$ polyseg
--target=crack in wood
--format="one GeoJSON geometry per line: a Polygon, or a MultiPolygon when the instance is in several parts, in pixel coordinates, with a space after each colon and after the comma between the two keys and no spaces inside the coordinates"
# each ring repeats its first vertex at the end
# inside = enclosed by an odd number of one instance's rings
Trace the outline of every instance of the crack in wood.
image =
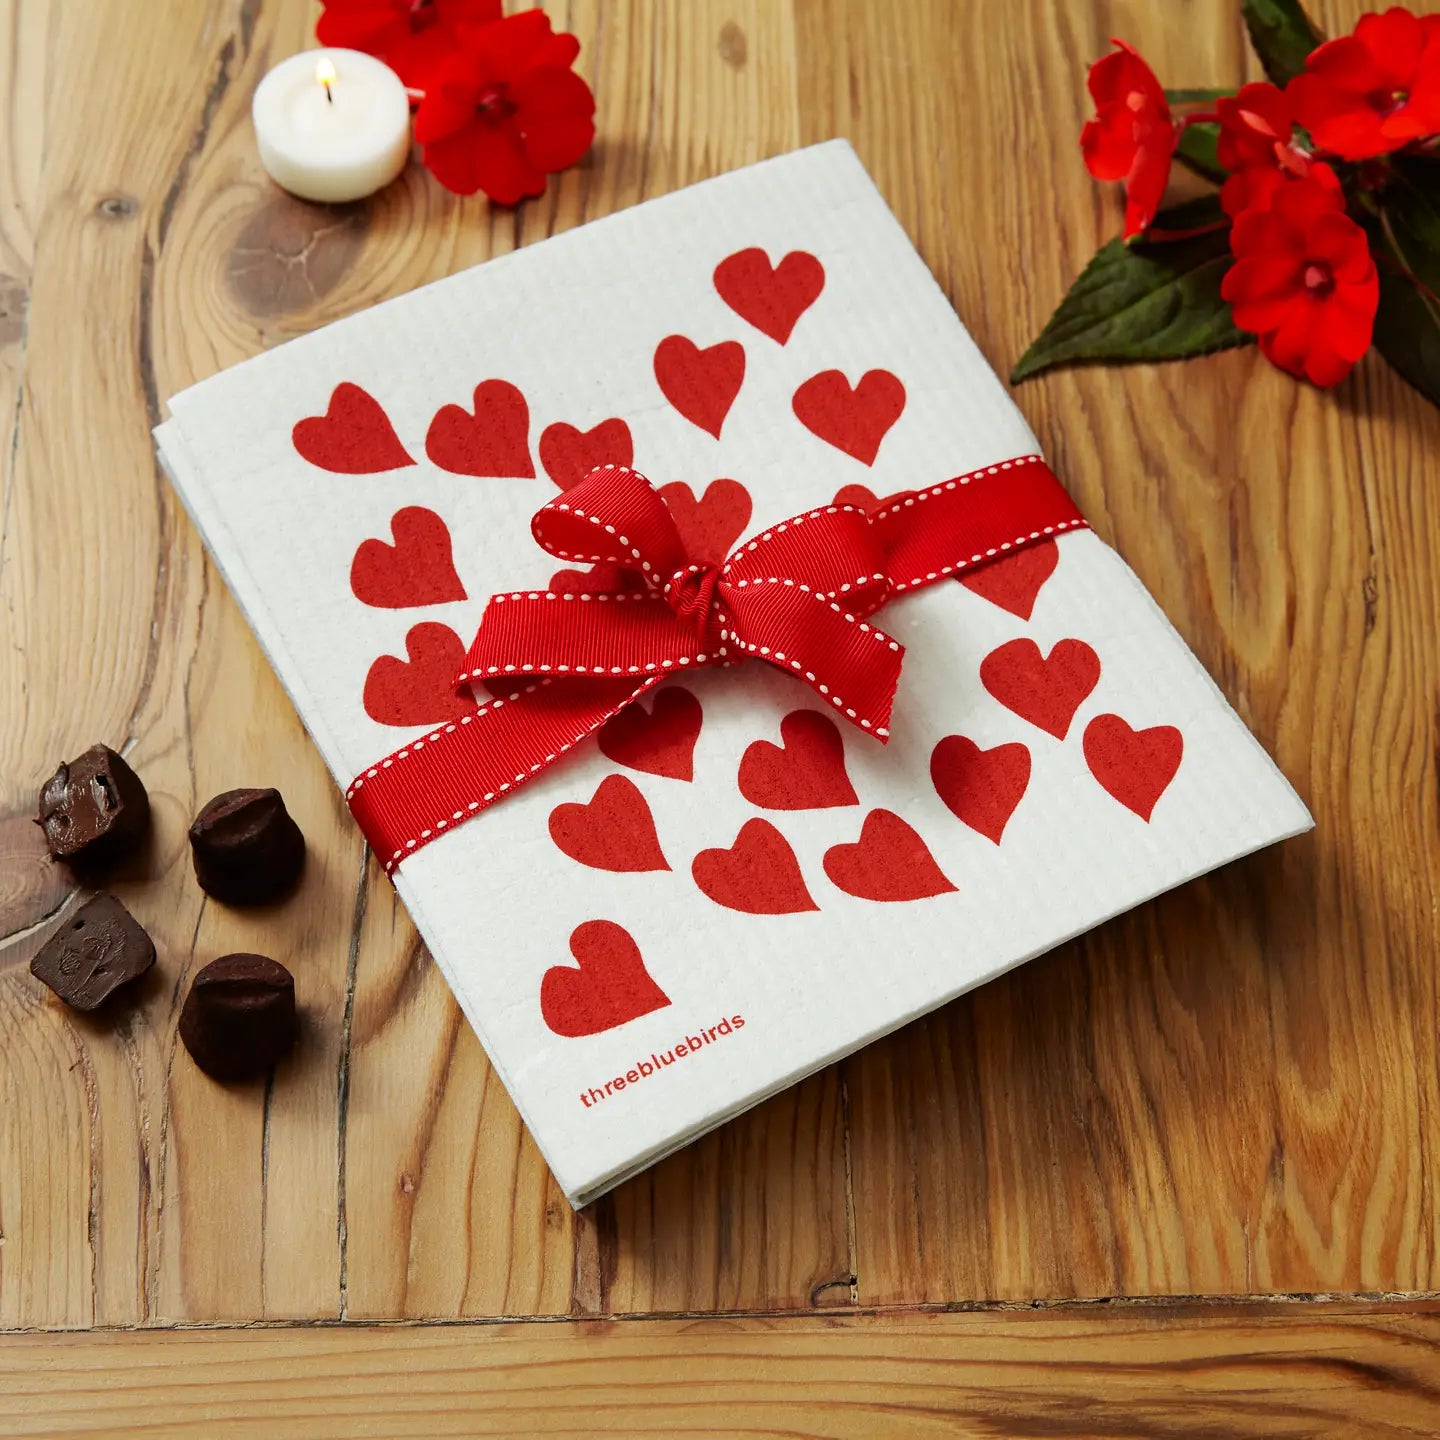
{"type": "Polygon", "coordinates": [[[351,1049],[360,945],[368,898],[367,874],[369,850],[362,848],[360,859],[347,960],[340,1045],[337,1069],[337,1186],[338,1314],[341,1321],[348,1318],[348,1223],[346,1194],[348,1113],[351,1049]]]}
{"type": "MultiPolygon", "coordinates": [[[[148,1268],[145,1278],[144,1308],[147,1316],[158,1312],[159,1273],[162,1261],[164,1232],[162,1220],[166,1196],[169,1149],[169,1127],[171,1108],[168,1078],[172,1075],[179,1038],[178,1024],[172,1030],[163,1073],[166,1079],[161,1107],[155,1178],[155,1192],[153,1265],[148,1268]]],[[[195,961],[199,933],[209,899],[202,893],[185,963],[178,968],[167,1013],[173,1016],[178,1013],[184,982],[195,961]]]]}
{"type": "Polygon", "coordinates": [[[847,1072],[847,1065],[843,1063],[838,1067],[839,1115],[841,1130],[844,1177],[845,1228],[849,1274],[845,1280],[826,1282],[812,1289],[810,1298],[812,1306],[817,1304],[817,1294],[840,1283],[848,1283],[851,1305],[859,1304],[858,1240],[854,1196],[854,1182],[847,1072]]]}

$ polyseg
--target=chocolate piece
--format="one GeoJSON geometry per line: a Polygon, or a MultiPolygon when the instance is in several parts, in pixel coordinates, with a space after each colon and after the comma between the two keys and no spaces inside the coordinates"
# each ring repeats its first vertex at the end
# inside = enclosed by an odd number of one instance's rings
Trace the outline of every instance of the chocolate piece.
{"type": "Polygon", "coordinates": [[[37,823],[43,828],[50,852],[56,859],[89,861],[109,858],[135,845],[144,836],[149,824],[150,806],[143,783],[120,755],[98,743],[76,759],[60,766],[41,790],[37,823]]]}
{"type": "Polygon", "coordinates": [[[258,903],[277,897],[295,882],[304,864],[305,846],[301,831],[289,815],[278,789],[235,789],[214,797],[199,813],[189,829],[195,873],[202,888],[217,899],[232,904],[258,903]]]}
{"type": "Polygon", "coordinates": [[[291,1050],[297,1029],[293,978],[285,967],[271,958],[254,954],[238,953],[224,956],[205,966],[195,977],[181,1013],[178,1034],[199,1068],[218,1081],[246,1080],[261,1075],[291,1050]]]}
{"type": "Polygon", "coordinates": [[[85,1012],[98,1008],[115,989],[149,970],[156,960],[155,946],[149,935],[115,896],[102,891],[79,907],[44,944],[31,961],[31,972],[69,1005],[85,1012]]]}

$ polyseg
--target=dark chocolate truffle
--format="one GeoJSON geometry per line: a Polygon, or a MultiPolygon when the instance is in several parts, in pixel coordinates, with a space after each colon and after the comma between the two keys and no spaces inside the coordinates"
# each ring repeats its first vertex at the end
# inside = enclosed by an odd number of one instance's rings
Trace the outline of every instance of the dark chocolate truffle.
{"type": "Polygon", "coordinates": [[[151,809],[143,783],[120,755],[98,743],[74,760],[59,766],[40,793],[37,823],[42,827],[51,854],[57,859],[91,861],[111,858],[136,845],[146,833],[151,809]]]}
{"type": "Polygon", "coordinates": [[[195,872],[201,888],[217,899],[230,904],[252,904],[274,899],[293,886],[304,864],[305,842],[277,789],[233,789],[215,797],[200,811],[189,830],[195,872]]]}
{"type": "Polygon", "coordinates": [[[83,1011],[94,1011],[117,989],[150,969],[156,958],[155,946],[147,933],[115,896],[102,891],[79,907],[43,945],[31,962],[31,973],[69,1005],[83,1011]]]}
{"type": "Polygon", "coordinates": [[[239,953],[223,956],[204,967],[195,977],[180,1016],[179,1035],[198,1068],[221,1082],[247,1080],[263,1074],[292,1049],[297,1027],[293,977],[286,968],[271,958],[255,954],[239,953]]]}

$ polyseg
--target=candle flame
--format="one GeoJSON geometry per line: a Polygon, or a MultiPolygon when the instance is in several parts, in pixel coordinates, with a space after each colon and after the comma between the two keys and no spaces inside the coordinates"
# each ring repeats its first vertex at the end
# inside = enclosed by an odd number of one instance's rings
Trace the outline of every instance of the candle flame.
{"type": "Polygon", "coordinates": [[[321,57],[318,61],[316,67],[316,81],[327,89],[334,83],[337,77],[336,67],[328,57],[321,57]]]}

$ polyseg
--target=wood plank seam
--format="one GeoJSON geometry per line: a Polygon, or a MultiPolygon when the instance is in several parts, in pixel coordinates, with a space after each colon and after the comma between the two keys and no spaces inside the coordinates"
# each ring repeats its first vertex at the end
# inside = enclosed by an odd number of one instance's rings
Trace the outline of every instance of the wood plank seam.
{"type": "Polygon", "coordinates": [[[911,1304],[855,1305],[844,1304],[770,1309],[693,1309],[539,1314],[525,1313],[476,1315],[343,1318],[332,1316],[221,1321],[185,1320],[131,1324],[0,1326],[0,1336],[197,1332],[459,1328],[541,1324],[545,1325],[646,1324],[689,1321],[894,1320],[932,1316],[1043,1316],[1082,1318],[1098,1315],[1182,1315],[1191,1318],[1251,1311],[1320,1319],[1339,1311],[1359,1315],[1440,1314],[1440,1291],[1425,1292],[1261,1293],[1246,1295],[1113,1296],[1063,1300],[926,1302],[911,1304]]]}

